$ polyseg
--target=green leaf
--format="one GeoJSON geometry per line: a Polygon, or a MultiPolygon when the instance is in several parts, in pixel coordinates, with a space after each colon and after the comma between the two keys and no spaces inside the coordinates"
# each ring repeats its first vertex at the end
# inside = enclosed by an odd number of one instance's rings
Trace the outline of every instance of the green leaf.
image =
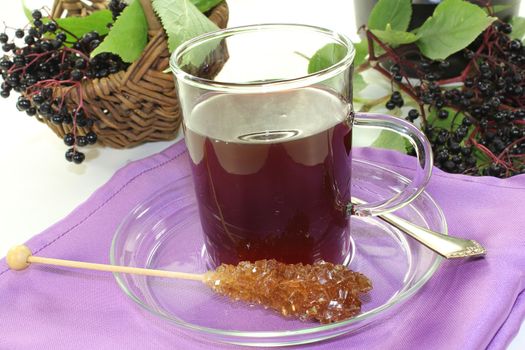
{"type": "Polygon", "coordinates": [[[512,1],[512,3],[503,5],[504,4],[498,5],[493,5],[492,8],[493,12],[496,14],[507,10],[512,8],[517,5],[516,1],[512,1]]]}
{"type": "Polygon", "coordinates": [[[368,55],[368,44],[367,40],[356,43],[354,43],[355,52],[356,52],[354,60],[354,67],[357,67],[365,63],[366,59],[368,55]]]}
{"type": "Polygon", "coordinates": [[[31,24],[33,21],[32,12],[28,7],[25,1],[26,0],[22,0],[21,3],[22,3],[23,11],[26,17],[29,21],[31,24]]]}
{"type": "Polygon", "coordinates": [[[308,69],[308,73],[311,74],[325,69],[330,67],[340,61],[344,58],[347,52],[346,48],[339,44],[333,43],[324,46],[315,53],[311,58],[309,62],[308,69]]]}
{"type": "MultiPolygon", "coordinates": [[[[219,28],[204,15],[188,0],[152,0],[154,10],[159,16],[168,35],[168,46],[171,53],[175,49],[182,43],[201,34],[218,30],[219,28]]],[[[205,57],[207,53],[201,53],[205,57]]]]}
{"type": "Polygon", "coordinates": [[[462,112],[459,113],[453,109],[447,108],[442,108],[449,112],[448,118],[444,119],[439,119],[437,116],[438,112],[434,107],[427,116],[427,122],[434,127],[454,131],[460,126],[465,116],[462,112]]]}
{"type": "Polygon", "coordinates": [[[409,140],[394,132],[386,130],[383,130],[379,135],[377,139],[373,142],[372,147],[387,149],[396,150],[400,152],[405,153],[412,148],[412,146],[409,140]]]}
{"type": "Polygon", "coordinates": [[[353,78],[353,93],[357,93],[364,89],[367,85],[364,79],[360,73],[355,73],[354,71],[353,78]]]}
{"type": "Polygon", "coordinates": [[[192,3],[203,13],[207,12],[208,11],[216,6],[224,0],[191,0],[192,3]]]}
{"type": "Polygon", "coordinates": [[[434,12],[416,32],[420,37],[416,43],[424,55],[431,59],[445,59],[452,54],[466,47],[486,28],[497,18],[489,17],[480,7],[463,0],[445,0],[436,7],[434,12]]]}
{"type": "Polygon", "coordinates": [[[411,0],[379,0],[372,10],[368,20],[368,25],[369,29],[385,30],[388,24],[390,24],[393,30],[402,31],[406,31],[408,28],[412,14],[411,0]]]}
{"type": "Polygon", "coordinates": [[[113,22],[111,12],[108,10],[98,10],[87,16],[81,17],[73,17],[59,18],[55,20],[59,27],[65,29],[65,33],[67,36],[66,41],[77,41],[72,35],[76,36],[78,39],[88,32],[95,31],[102,35],[106,35],[109,31],[108,24],[113,22]]]}
{"type": "Polygon", "coordinates": [[[516,16],[511,19],[510,23],[512,26],[512,31],[510,35],[513,39],[518,39],[522,40],[525,36],[525,18],[516,16]]]}
{"type": "Polygon", "coordinates": [[[482,151],[475,147],[473,147],[473,155],[475,156],[476,160],[476,166],[478,167],[482,167],[486,166],[492,162],[491,158],[486,154],[482,152],[482,151]]]}
{"type": "Polygon", "coordinates": [[[143,51],[147,43],[147,38],[148,24],[143,10],[139,0],[134,0],[125,8],[115,22],[110,32],[103,41],[91,54],[92,57],[103,52],[108,52],[118,55],[126,62],[132,62],[139,58],[143,51]]]}
{"type": "Polygon", "coordinates": [[[386,30],[379,30],[375,29],[371,30],[381,41],[389,45],[394,48],[400,45],[414,43],[419,39],[419,36],[413,33],[409,32],[392,30],[390,24],[387,24],[386,30]]]}

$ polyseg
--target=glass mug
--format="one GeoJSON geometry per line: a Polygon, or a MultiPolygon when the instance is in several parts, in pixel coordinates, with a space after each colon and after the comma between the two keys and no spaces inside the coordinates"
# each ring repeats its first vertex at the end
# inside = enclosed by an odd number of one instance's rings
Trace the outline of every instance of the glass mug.
{"type": "Polygon", "coordinates": [[[431,175],[432,157],[430,145],[424,135],[413,125],[398,118],[387,115],[352,113],[352,73],[355,50],[347,37],[325,29],[303,25],[269,24],[231,28],[203,35],[180,45],[172,55],[170,64],[176,78],[186,144],[189,152],[195,189],[206,248],[212,267],[225,263],[235,264],[240,261],[273,258],[286,263],[311,263],[321,260],[337,263],[348,263],[351,252],[349,215],[376,215],[397,209],[407,204],[422,192],[431,175]],[[410,139],[418,156],[418,168],[412,182],[395,197],[363,205],[351,205],[351,160],[353,127],[387,128],[410,139]],[[338,44],[345,50],[343,59],[318,73],[308,74],[309,57],[327,44],[338,44]]]}

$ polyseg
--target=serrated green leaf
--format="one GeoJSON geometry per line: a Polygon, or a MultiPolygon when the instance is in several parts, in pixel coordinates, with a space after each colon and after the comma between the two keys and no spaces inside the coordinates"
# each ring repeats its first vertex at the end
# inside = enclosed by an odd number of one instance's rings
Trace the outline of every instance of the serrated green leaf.
{"type": "Polygon", "coordinates": [[[216,6],[224,0],[191,0],[194,5],[203,13],[204,13],[208,11],[216,6]]]}
{"type": "Polygon", "coordinates": [[[476,167],[481,167],[486,166],[486,165],[491,163],[492,161],[490,157],[477,148],[473,147],[473,154],[476,159],[476,167]]]}
{"type": "Polygon", "coordinates": [[[355,49],[354,67],[357,67],[361,65],[366,61],[368,54],[368,43],[365,39],[365,41],[358,42],[353,44],[355,49]]]}
{"type": "Polygon", "coordinates": [[[308,67],[308,73],[311,74],[325,69],[330,67],[343,59],[347,53],[347,49],[341,45],[336,43],[332,43],[324,46],[315,53],[310,59],[308,67]]]}
{"type": "Polygon", "coordinates": [[[375,29],[371,30],[381,41],[389,45],[394,48],[400,45],[414,43],[419,39],[419,36],[413,33],[409,32],[392,30],[391,24],[387,24],[386,30],[377,30],[375,29]]]}
{"type": "MultiPolygon", "coordinates": [[[[76,16],[53,19],[64,31],[66,35],[66,42],[73,42],[88,32],[95,31],[101,35],[106,35],[109,31],[108,24],[113,22],[112,15],[109,10],[105,9],[106,10],[98,10],[87,16],[76,16]]],[[[23,11],[27,19],[32,23],[34,20],[32,16],[32,11],[27,6],[25,0],[22,0],[23,11]]],[[[47,23],[51,20],[46,17],[42,18],[42,23],[47,23]]]]}
{"type": "MultiPolygon", "coordinates": [[[[164,28],[168,35],[168,46],[171,53],[175,49],[182,43],[201,34],[218,30],[219,28],[198,10],[199,9],[188,0],[153,0],[152,3],[155,11],[161,19],[164,28]]],[[[207,55],[203,51],[201,55],[207,55]]],[[[195,62],[199,59],[195,57],[195,62]]]]}
{"type": "Polygon", "coordinates": [[[81,17],[73,17],[59,18],[55,20],[59,27],[64,29],[64,31],[67,37],[65,41],[76,41],[75,37],[79,38],[89,32],[95,31],[101,35],[106,35],[109,31],[108,24],[113,22],[112,15],[109,10],[98,10],[87,16],[81,17]]]}
{"type": "Polygon", "coordinates": [[[434,107],[426,117],[428,123],[434,127],[449,130],[455,131],[461,124],[465,116],[463,113],[459,113],[453,109],[447,108],[442,109],[449,111],[449,117],[445,119],[441,119],[437,118],[438,112],[434,107]]]}
{"type": "Polygon", "coordinates": [[[364,89],[367,85],[364,79],[360,73],[355,73],[354,71],[353,78],[353,92],[356,93],[357,93],[364,89]]]}
{"type": "Polygon", "coordinates": [[[402,31],[407,31],[412,15],[412,9],[411,0],[379,0],[372,10],[368,20],[368,25],[369,29],[385,30],[388,24],[390,24],[393,30],[402,31]]]}
{"type": "Polygon", "coordinates": [[[132,62],[139,58],[143,51],[147,43],[147,38],[148,24],[143,10],[139,0],[134,0],[124,9],[115,22],[110,32],[103,41],[91,54],[92,57],[104,52],[112,53],[120,56],[124,62],[132,62]]]}
{"type": "Polygon", "coordinates": [[[396,150],[403,153],[407,153],[407,152],[412,146],[409,140],[394,132],[386,130],[383,130],[379,135],[375,141],[373,142],[372,147],[387,149],[396,150]]]}
{"type": "Polygon", "coordinates": [[[432,60],[445,59],[454,53],[468,46],[485,29],[497,18],[490,17],[478,6],[463,0],[445,0],[436,7],[434,12],[416,32],[420,37],[416,43],[424,55],[432,60]]]}
{"type": "Polygon", "coordinates": [[[516,39],[523,40],[525,36],[525,18],[516,16],[511,19],[510,23],[512,26],[512,31],[510,35],[513,39],[516,39]]]}

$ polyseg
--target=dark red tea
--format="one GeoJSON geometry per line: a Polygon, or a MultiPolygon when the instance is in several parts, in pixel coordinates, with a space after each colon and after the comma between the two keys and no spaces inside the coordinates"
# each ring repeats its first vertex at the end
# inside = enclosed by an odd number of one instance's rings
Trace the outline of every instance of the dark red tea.
{"type": "Polygon", "coordinates": [[[286,263],[312,263],[321,259],[335,263],[342,263],[349,256],[350,244],[346,205],[350,199],[351,159],[351,127],[349,123],[350,108],[335,96],[324,90],[309,88],[300,90],[270,94],[213,95],[197,105],[185,122],[185,135],[191,158],[196,192],[207,250],[213,266],[223,263],[235,264],[242,260],[276,259],[286,263]]]}

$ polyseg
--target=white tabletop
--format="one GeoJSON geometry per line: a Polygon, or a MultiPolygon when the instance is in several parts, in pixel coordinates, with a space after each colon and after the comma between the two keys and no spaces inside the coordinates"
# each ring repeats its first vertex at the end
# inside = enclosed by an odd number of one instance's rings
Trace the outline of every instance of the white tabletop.
{"type": "MultiPolygon", "coordinates": [[[[169,146],[172,142],[149,143],[129,150],[116,150],[105,148],[91,148],[86,153],[88,161],[81,165],[68,164],[63,157],[67,147],[44,125],[15,109],[16,96],[12,95],[9,99],[0,99],[0,117],[3,122],[0,131],[0,162],[3,166],[0,171],[1,194],[0,207],[0,256],[4,256],[8,248],[16,244],[22,243],[64,217],[111,177],[117,169],[130,162],[158,152],[169,146]]],[[[304,23],[329,28],[346,34],[352,38],[357,40],[353,11],[353,2],[346,0],[228,0],[230,8],[230,17],[229,26],[234,26],[258,23],[304,23]]],[[[0,19],[10,26],[15,28],[23,26],[27,23],[19,1],[2,1],[0,19]]],[[[516,350],[525,348],[525,325],[520,332],[508,349],[516,350]]],[[[30,8],[37,8],[52,5],[52,0],[26,0],[30,8]]],[[[525,14],[525,6],[522,5],[520,13],[525,14]]]]}

